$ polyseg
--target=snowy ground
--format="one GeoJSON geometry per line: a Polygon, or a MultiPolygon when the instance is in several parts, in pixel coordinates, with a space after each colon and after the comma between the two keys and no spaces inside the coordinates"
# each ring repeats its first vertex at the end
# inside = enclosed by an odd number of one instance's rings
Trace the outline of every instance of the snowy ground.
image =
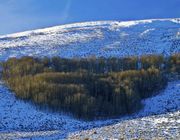
{"type": "Polygon", "coordinates": [[[120,136],[121,133],[124,138],[137,137],[146,137],[150,136],[157,137],[165,137],[174,138],[179,137],[180,123],[180,81],[176,81],[174,82],[170,82],[165,90],[157,96],[151,98],[144,101],[143,102],[145,106],[140,112],[127,117],[123,117],[119,119],[113,119],[109,120],[88,122],[80,121],[62,114],[56,114],[45,111],[41,111],[37,109],[29,103],[21,101],[16,99],[12,93],[1,83],[0,88],[0,139],[12,139],[29,138],[40,139],[47,138],[52,139],[73,138],[83,138],[86,136],[91,136],[94,140],[96,137],[101,138],[104,136],[105,139],[109,134],[113,138],[121,137],[120,136]],[[161,115],[152,116],[155,114],[163,114],[161,115]],[[83,130],[89,130],[87,131],[80,132],[83,130]],[[171,113],[166,113],[171,111],[171,113]]]}
{"type": "Polygon", "coordinates": [[[153,140],[162,139],[172,139],[176,140],[180,139],[180,111],[172,113],[171,113],[155,116],[153,116],[142,118],[131,120],[126,120],[116,124],[103,127],[99,128],[92,129],[87,131],[75,132],[77,133],[70,134],[69,139],[82,139],[82,140],[87,138],[95,140],[99,139],[100,140],[109,139],[107,140],[118,139],[128,139],[126,140],[133,139],[143,139],[147,140],[148,139],[150,140],[155,139],[153,140]]]}
{"type": "Polygon", "coordinates": [[[4,60],[10,57],[33,56],[50,56],[48,57],[56,56],[67,57],[65,58],[82,57],[94,56],[101,57],[116,57],[139,56],[149,54],[161,54],[168,55],[180,52],[180,19],[159,19],[155,20],[151,20],[131,21],[124,22],[114,21],[100,21],[80,23],[58,26],[50,28],[42,29],[31,31],[8,35],[0,36],[0,60],[4,60]]]}

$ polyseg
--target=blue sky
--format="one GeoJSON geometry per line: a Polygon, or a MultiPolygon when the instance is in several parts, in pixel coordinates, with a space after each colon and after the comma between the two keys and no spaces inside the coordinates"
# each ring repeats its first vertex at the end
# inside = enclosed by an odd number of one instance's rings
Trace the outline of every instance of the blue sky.
{"type": "Polygon", "coordinates": [[[180,0],[0,0],[0,35],[5,34],[23,31],[28,30],[35,29],[57,25],[68,23],[88,21],[103,20],[134,20],[138,19],[161,18],[169,18],[180,17],[180,0]]]}

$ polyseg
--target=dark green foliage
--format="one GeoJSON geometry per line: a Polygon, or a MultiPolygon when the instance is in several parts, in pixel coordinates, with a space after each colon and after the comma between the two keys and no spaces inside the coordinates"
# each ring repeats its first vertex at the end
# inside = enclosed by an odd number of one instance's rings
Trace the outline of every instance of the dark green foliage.
{"type": "Polygon", "coordinates": [[[176,54],[172,56],[167,60],[167,65],[168,67],[167,66],[168,72],[172,73],[176,73],[180,74],[180,54],[176,54]]]}
{"type": "Polygon", "coordinates": [[[136,57],[120,59],[114,58],[107,59],[103,58],[75,59],[62,59],[58,57],[55,57],[51,59],[47,58],[43,58],[39,59],[30,57],[24,57],[20,59],[12,58],[2,64],[3,68],[2,76],[7,85],[14,91],[17,97],[27,100],[31,100],[35,103],[42,106],[46,105],[55,111],[62,111],[70,113],[79,118],[89,119],[122,115],[134,112],[141,107],[141,99],[146,98],[165,87],[167,82],[166,78],[163,74],[173,72],[179,72],[179,55],[175,55],[165,59],[161,56],[145,56],[141,58],[136,58],[136,57]]]}
{"type": "Polygon", "coordinates": [[[142,56],[140,59],[141,64],[142,62],[142,67],[143,69],[147,69],[153,66],[154,67],[160,69],[163,67],[164,61],[164,57],[160,55],[159,56],[157,55],[158,56],[150,55],[148,56],[142,56]]]}

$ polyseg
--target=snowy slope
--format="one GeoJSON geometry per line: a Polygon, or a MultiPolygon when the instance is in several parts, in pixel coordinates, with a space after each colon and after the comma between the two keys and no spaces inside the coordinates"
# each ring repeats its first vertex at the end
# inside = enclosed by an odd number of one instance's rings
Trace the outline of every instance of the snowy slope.
{"type": "Polygon", "coordinates": [[[154,20],[128,21],[127,22],[109,21],[88,22],[82,23],[71,24],[42,29],[14,34],[0,36],[0,60],[6,59],[10,57],[19,57],[24,55],[45,56],[49,56],[58,55],[64,57],[83,57],[92,56],[92,55],[109,57],[112,56],[121,57],[133,55],[157,54],[161,54],[168,55],[173,53],[180,52],[180,19],[158,19],[154,20]]]}
{"type": "Polygon", "coordinates": [[[90,130],[77,132],[70,134],[68,137],[69,140],[83,140],[88,138],[91,140],[120,140],[118,139],[127,140],[136,140],[134,139],[141,140],[179,140],[180,138],[180,111],[176,111],[178,112],[163,114],[164,115],[159,115],[147,117],[135,119],[122,121],[118,123],[113,125],[109,125],[104,127],[96,128],[90,130]]]}
{"type": "MultiPolygon", "coordinates": [[[[175,53],[180,53],[180,19],[159,19],[155,20],[130,21],[128,22],[108,21],[90,22],[65,25],[14,34],[0,36],[0,60],[5,60],[11,57],[19,57],[27,55],[32,56],[52,56],[57,55],[70,58],[75,57],[86,57],[94,55],[108,57],[122,57],[134,55],[138,56],[148,54],[162,54],[167,55],[175,53]]],[[[170,139],[172,135],[174,140],[178,136],[180,128],[180,81],[177,81],[169,83],[166,89],[156,96],[143,101],[144,107],[141,111],[131,116],[123,117],[119,117],[119,119],[113,119],[100,121],[86,122],[78,120],[66,115],[53,113],[46,111],[39,110],[29,103],[16,99],[13,93],[8,90],[3,83],[0,82],[0,139],[30,138],[41,139],[47,138],[51,139],[72,138],[83,138],[84,135],[100,138],[104,136],[105,139],[107,130],[114,138],[118,137],[121,133],[117,133],[115,130],[123,132],[126,131],[124,136],[128,139],[130,129],[129,124],[134,130],[132,137],[141,133],[143,137],[147,135],[155,137],[158,132],[160,132],[158,136],[166,136],[170,139]],[[98,135],[94,135],[94,131],[98,131],[98,135]],[[80,132],[85,129],[91,129],[88,131],[80,132]],[[153,129],[150,131],[147,129],[153,129]]]]}

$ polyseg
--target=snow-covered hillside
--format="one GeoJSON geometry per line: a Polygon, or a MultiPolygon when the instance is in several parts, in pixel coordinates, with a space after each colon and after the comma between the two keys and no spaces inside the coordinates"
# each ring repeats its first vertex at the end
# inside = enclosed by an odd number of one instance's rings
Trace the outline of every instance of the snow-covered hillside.
{"type": "Polygon", "coordinates": [[[127,22],[109,21],[88,22],[65,25],[31,31],[24,32],[10,35],[0,36],[0,60],[6,59],[10,57],[19,57],[24,55],[45,56],[49,56],[58,55],[64,57],[75,57],[100,56],[110,57],[111,56],[121,57],[133,55],[160,54],[168,55],[173,53],[180,52],[180,19],[158,19],[156,20],[151,20],[131,21],[127,22]]]}
{"type": "MultiPolygon", "coordinates": [[[[50,57],[58,55],[65,58],[94,56],[114,57],[137,56],[148,54],[161,54],[168,55],[176,53],[180,53],[180,19],[159,19],[155,20],[149,20],[122,22],[114,21],[106,21],[79,23],[59,26],[14,34],[0,36],[0,61],[3,61],[11,57],[32,56],[48,56],[50,57]]],[[[180,135],[180,81],[173,81],[168,83],[167,88],[158,95],[143,101],[144,107],[141,111],[130,116],[121,117],[113,119],[89,122],[81,121],[66,115],[40,110],[35,107],[31,103],[16,99],[13,93],[0,81],[0,139],[19,139],[23,138],[44,139],[60,139],[64,138],[75,139],[83,139],[87,137],[94,139],[108,138],[110,136],[113,138],[119,138],[121,136],[126,139],[135,138],[142,138],[163,137],[171,139],[178,139],[180,135]]]]}

